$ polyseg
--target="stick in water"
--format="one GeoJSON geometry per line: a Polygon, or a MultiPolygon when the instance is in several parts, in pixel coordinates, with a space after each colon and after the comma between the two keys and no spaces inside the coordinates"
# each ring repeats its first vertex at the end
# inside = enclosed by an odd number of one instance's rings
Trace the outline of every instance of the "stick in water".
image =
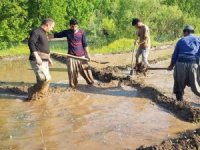
{"type": "Polygon", "coordinates": [[[44,140],[44,136],[43,135],[42,129],[39,131],[41,131],[42,141],[44,148],[44,150],[47,150],[46,147],[44,140]]]}
{"type": "Polygon", "coordinates": [[[61,53],[57,52],[51,52],[52,54],[56,54],[68,57],[74,58],[79,60],[88,61],[94,62],[96,63],[105,64],[110,62],[99,62],[95,60],[89,60],[88,58],[80,57],[68,54],[61,53]]]}

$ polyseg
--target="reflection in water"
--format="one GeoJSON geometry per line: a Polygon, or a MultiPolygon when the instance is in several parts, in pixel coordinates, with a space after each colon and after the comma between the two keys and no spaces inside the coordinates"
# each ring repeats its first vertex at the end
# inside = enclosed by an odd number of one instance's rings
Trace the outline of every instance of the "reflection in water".
{"type": "MultiPolygon", "coordinates": [[[[188,129],[193,129],[199,126],[179,120],[149,100],[150,99],[143,98],[142,93],[133,88],[124,85],[118,86],[114,83],[108,87],[95,87],[85,85],[83,81],[79,80],[83,83],[78,87],[78,91],[68,91],[61,93],[52,93],[49,99],[27,103],[17,100],[11,101],[5,96],[0,95],[0,149],[13,149],[17,150],[36,149],[48,149],[63,150],[67,149],[72,150],[103,150],[111,150],[134,149],[139,146],[145,144],[147,145],[156,144],[169,137],[176,136],[178,132],[182,132],[188,129]]],[[[26,71],[22,75],[16,71],[15,74],[8,72],[9,76],[5,79],[0,73],[0,80],[7,82],[35,82],[31,78],[31,72],[27,69],[29,64],[24,63],[26,71]],[[12,75],[17,78],[11,78],[12,75]],[[20,78],[19,76],[22,76],[26,78],[20,78]]],[[[66,73],[59,69],[51,73],[57,86],[66,84],[58,81],[66,80],[66,73]]],[[[58,63],[57,65],[60,69],[62,65],[58,63]]],[[[13,99],[18,98],[13,96],[8,98],[13,99]]]]}

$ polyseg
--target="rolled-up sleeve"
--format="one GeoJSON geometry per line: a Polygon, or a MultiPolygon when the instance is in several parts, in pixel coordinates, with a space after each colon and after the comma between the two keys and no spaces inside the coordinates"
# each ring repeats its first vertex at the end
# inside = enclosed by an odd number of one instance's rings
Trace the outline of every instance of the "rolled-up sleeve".
{"type": "Polygon", "coordinates": [[[67,36],[67,31],[65,30],[57,33],[54,33],[54,38],[62,38],[67,36]]]}
{"type": "Polygon", "coordinates": [[[30,37],[28,41],[28,45],[31,52],[37,51],[36,44],[38,40],[39,36],[39,34],[38,33],[33,31],[30,35],[30,37]]]}

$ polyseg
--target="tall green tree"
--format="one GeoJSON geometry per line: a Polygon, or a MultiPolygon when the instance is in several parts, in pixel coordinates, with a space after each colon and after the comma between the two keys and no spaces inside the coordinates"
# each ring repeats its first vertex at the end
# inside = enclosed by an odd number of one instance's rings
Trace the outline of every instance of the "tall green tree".
{"type": "Polygon", "coordinates": [[[36,27],[39,26],[42,20],[49,17],[55,20],[56,23],[55,30],[60,30],[64,28],[65,28],[66,24],[66,19],[65,21],[67,3],[66,0],[29,0],[28,3],[28,10],[29,18],[32,23],[32,27],[36,27]]]}
{"type": "Polygon", "coordinates": [[[27,1],[25,0],[17,0],[19,1],[11,0],[1,0],[0,5],[0,49],[19,43],[27,37],[27,31],[29,30],[30,26],[28,19],[27,6],[27,1]]]}
{"type": "Polygon", "coordinates": [[[90,18],[94,12],[95,10],[96,5],[97,7],[98,1],[96,0],[65,0],[67,1],[66,14],[66,19],[69,20],[72,18],[74,18],[78,19],[81,24],[81,25],[85,27],[87,25],[90,18]]]}
{"type": "Polygon", "coordinates": [[[164,4],[171,5],[175,6],[175,5],[179,7],[183,12],[187,13],[191,16],[195,16],[193,15],[200,17],[199,9],[200,7],[200,0],[162,0],[163,5],[164,4]]]}

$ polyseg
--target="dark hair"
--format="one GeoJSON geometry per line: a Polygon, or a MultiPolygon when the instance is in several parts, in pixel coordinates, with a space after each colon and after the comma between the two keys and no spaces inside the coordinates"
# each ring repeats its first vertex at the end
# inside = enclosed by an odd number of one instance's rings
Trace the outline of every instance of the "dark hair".
{"type": "Polygon", "coordinates": [[[190,33],[194,33],[194,29],[193,26],[189,25],[186,25],[183,30],[184,34],[186,32],[190,33]]]}
{"type": "Polygon", "coordinates": [[[72,18],[69,22],[70,25],[77,25],[78,23],[78,21],[77,20],[73,18],[73,20],[72,18]]]}
{"type": "Polygon", "coordinates": [[[54,20],[50,18],[47,18],[42,21],[42,25],[44,25],[50,22],[53,23],[54,21],[54,20]]]}
{"type": "Polygon", "coordinates": [[[194,33],[194,30],[192,30],[184,29],[183,31],[184,33],[188,32],[190,35],[190,33],[194,33]]]}
{"type": "Polygon", "coordinates": [[[134,26],[138,24],[141,20],[137,18],[133,18],[132,21],[132,26],[134,26]]]}

